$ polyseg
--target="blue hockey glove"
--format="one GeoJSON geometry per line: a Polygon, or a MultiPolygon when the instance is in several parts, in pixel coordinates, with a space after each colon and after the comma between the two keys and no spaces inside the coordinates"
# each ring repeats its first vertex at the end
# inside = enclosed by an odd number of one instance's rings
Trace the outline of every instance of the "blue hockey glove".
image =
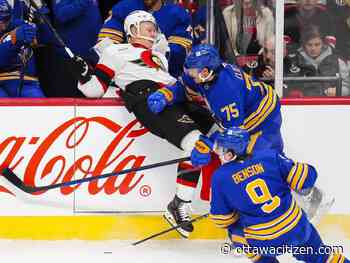
{"type": "Polygon", "coordinates": [[[206,165],[210,162],[211,158],[211,152],[214,146],[214,144],[208,137],[201,135],[199,139],[195,144],[195,146],[193,149],[191,153],[191,161],[193,166],[202,166],[206,165]]]}
{"type": "Polygon", "coordinates": [[[33,25],[29,24],[24,24],[17,28],[16,28],[14,36],[12,36],[12,41],[14,44],[19,46],[28,45],[32,44],[34,40],[36,37],[37,28],[33,25]]]}
{"type": "Polygon", "coordinates": [[[166,106],[171,104],[173,99],[173,95],[171,91],[165,87],[166,88],[162,88],[148,96],[147,103],[148,103],[148,107],[150,110],[152,112],[156,114],[157,114],[163,111],[166,106]]]}

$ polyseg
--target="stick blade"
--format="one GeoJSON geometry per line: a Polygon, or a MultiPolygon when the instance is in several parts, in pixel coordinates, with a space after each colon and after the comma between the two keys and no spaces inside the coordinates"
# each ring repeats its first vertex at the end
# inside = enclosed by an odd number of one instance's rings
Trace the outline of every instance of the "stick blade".
{"type": "Polygon", "coordinates": [[[31,187],[26,186],[23,182],[11,169],[7,167],[8,168],[4,168],[1,173],[8,181],[21,190],[28,193],[32,193],[34,189],[31,187]]]}

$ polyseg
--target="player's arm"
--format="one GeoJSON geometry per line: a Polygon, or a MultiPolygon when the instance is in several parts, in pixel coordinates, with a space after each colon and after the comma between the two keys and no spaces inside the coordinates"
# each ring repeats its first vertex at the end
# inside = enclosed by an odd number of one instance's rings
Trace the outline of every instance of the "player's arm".
{"type": "Polygon", "coordinates": [[[176,103],[180,103],[186,100],[186,90],[189,89],[189,86],[194,84],[193,80],[185,74],[176,82],[176,83],[172,85],[168,85],[151,94],[148,98],[147,103],[148,101],[148,107],[153,113],[157,114],[163,111],[166,107],[176,103]]]}
{"type": "Polygon", "coordinates": [[[13,60],[17,57],[20,50],[22,46],[27,45],[32,45],[36,38],[37,30],[35,26],[23,22],[19,26],[12,31],[1,39],[0,50],[0,67],[4,67],[13,64],[13,60]]]}
{"type": "Polygon", "coordinates": [[[79,80],[78,87],[86,97],[99,98],[103,96],[106,92],[118,69],[124,63],[121,58],[117,63],[112,61],[113,57],[109,53],[107,48],[102,55],[96,67],[92,71],[85,61],[81,61],[77,63],[76,68],[76,75],[80,76],[79,80]]]}
{"type": "Polygon", "coordinates": [[[65,23],[70,21],[80,16],[89,6],[93,5],[93,0],[54,0],[52,6],[54,17],[59,23],[65,23]]]}
{"type": "Polygon", "coordinates": [[[248,107],[255,104],[257,100],[261,100],[260,101],[255,111],[245,118],[243,124],[243,128],[249,131],[253,130],[263,122],[269,115],[269,114],[273,112],[276,107],[278,103],[278,99],[277,95],[272,87],[273,86],[268,85],[263,82],[257,81],[247,74],[242,71],[243,82],[243,86],[242,88],[245,95],[245,100],[248,107]]]}
{"type": "Polygon", "coordinates": [[[211,196],[210,203],[210,213],[209,217],[214,223],[217,227],[222,228],[226,228],[238,221],[239,215],[237,211],[232,210],[227,203],[227,199],[225,197],[224,183],[221,175],[219,170],[214,173],[212,180],[211,196]]]}
{"type": "Polygon", "coordinates": [[[296,162],[280,154],[277,154],[277,160],[279,164],[280,170],[284,178],[289,185],[291,189],[299,192],[303,190],[312,188],[316,182],[317,176],[317,172],[315,168],[311,165],[306,163],[296,162]]]}
{"type": "Polygon", "coordinates": [[[169,62],[170,66],[169,71],[173,76],[177,77],[181,75],[184,63],[187,53],[191,50],[193,38],[192,37],[192,29],[191,25],[192,23],[190,15],[182,8],[178,7],[176,15],[173,19],[176,19],[176,25],[168,37],[168,41],[170,50],[170,55],[169,62]]]}
{"type": "Polygon", "coordinates": [[[13,59],[17,56],[19,51],[19,47],[18,47],[12,43],[11,39],[8,39],[8,40],[0,44],[0,56],[1,58],[0,63],[0,67],[5,67],[9,65],[13,64],[13,59]]]}

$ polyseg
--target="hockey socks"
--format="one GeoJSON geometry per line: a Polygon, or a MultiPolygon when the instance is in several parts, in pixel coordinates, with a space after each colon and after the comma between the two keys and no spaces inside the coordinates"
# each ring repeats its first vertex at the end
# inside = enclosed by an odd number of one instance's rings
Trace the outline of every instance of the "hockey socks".
{"type": "Polygon", "coordinates": [[[201,171],[200,169],[196,168],[189,163],[191,162],[182,162],[178,164],[177,181],[176,179],[177,186],[176,193],[179,198],[185,201],[191,201],[198,183],[201,171]]]}

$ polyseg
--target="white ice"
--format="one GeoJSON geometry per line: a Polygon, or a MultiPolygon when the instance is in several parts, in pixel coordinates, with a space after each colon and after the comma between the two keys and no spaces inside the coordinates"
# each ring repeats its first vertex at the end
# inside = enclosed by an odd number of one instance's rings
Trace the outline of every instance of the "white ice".
{"type": "MultiPolygon", "coordinates": [[[[220,247],[226,241],[222,240],[210,241],[206,240],[169,240],[165,241],[151,240],[137,246],[131,246],[132,241],[80,241],[76,240],[70,241],[26,241],[0,240],[0,262],[28,262],[39,263],[43,262],[48,263],[70,263],[74,262],[91,263],[181,263],[192,263],[196,262],[203,263],[224,263],[228,262],[241,263],[251,262],[244,257],[239,257],[232,255],[223,255],[220,251],[220,247]]],[[[343,245],[346,257],[350,255],[350,240],[342,240],[335,237],[323,238],[328,244],[343,245]]],[[[280,262],[298,262],[288,255],[287,255],[279,258],[280,262]]]]}
{"type": "Polygon", "coordinates": [[[166,241],[152,241],[136,246],[131,245],[132,241],[100,241],[96,242],[78,241],[0,241],[1,253],[0,258],[0,262],[7,262],[2,259],[8,259],[8,262],[24,262],[67,263],[75,262],[90,263],[149,263],[185,263],[194,262],[207,263],[246,262],[251,262],[243,258],[220,254],[220,247],[225,241],[208,241],[168,240],[166,241]]]}

